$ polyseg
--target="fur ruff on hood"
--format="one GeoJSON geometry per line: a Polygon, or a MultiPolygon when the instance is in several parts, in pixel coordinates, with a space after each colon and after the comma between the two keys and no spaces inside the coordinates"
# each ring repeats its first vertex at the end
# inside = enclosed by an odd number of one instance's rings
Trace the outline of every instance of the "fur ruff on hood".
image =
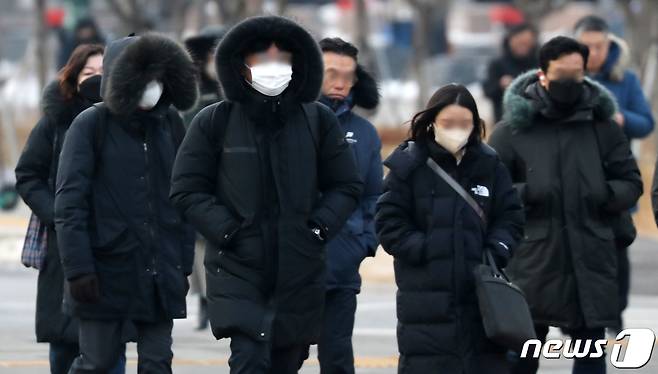
{"type": "Polygon", "coordinates": [[[104,101],[110,111],[116,114],[128,115],[136,111],[140,100],[147,84],[154,79],[162,82],[164,89],[161,100],[166,100],[182,112],[194,106],[199,95],[197,73],[195,66],[188,52],[180,45],[168,37],[152,33],[141,36],[127,37],[110,43],[106,49],[104,59],[104,71],[101,90],[104,101]]]}

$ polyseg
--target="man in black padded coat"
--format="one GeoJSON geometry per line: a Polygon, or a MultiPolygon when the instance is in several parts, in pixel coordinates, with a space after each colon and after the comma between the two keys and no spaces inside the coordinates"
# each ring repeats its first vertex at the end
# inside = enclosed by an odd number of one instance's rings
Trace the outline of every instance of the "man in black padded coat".
{"type": "Polygon", "coordinates": [[[320,93],[323,77],[322,59],[317,43],[302,27],[285,18],[268,16],[247,19],[230,30],[219,44],[216,60],[218,76],[227,101],[206,107],[194,119],[182,144],[174,167],[171,195],[172,200],[182,213],[209,242],[205,257],[209,318],[215,338],[231,338],[231,373],[296,373],[304,360],[304,346],[317,341],[322,320],[326,284],[325,243],[337,234],[358,203],[363,184],[357,171],[353,155],[335,116],[327,107],[314,102],[320,93]]]}

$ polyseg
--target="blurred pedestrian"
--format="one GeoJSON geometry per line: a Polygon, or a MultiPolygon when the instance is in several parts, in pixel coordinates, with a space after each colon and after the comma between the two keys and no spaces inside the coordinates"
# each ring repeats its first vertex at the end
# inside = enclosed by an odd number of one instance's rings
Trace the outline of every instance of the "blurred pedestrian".
{"type": "Polygon", "coordinates": [[[103,104],[87,109],[75,118],[64,141],[59,164],[55,202],[55,223],[66,284],[64,303],[65,311],[79,318],[80,354],[73,363],[70,373],[104,373],[116,360],[125,342],[137,341],[139,373],[171,373],[173,319],[186,317],[185,297],[189,287],[187,276],[192,272],[194,231],[183,222],[168,199],[171,171],[177,148],[185,134],[182,120],[175,109],[185,110],[194,105],[198,93],[194,66],[187,52],[171,39],[155,34],[118,39],[109,44],[104,55],[101,88],[103,104]]]}
{"type": "Polygon", "coordinates": [[[227,101],[204,108],[194,119],[178,154],[173,173],[171,199],[183,214],[209,242],[205,257],[209,315],[212,332],[217,339],[231,338],[230,373],[297,373],[307,355],[307,345],[317,342],[322,322],[326,284],[325,243],[335,236],[356,207],[362,192],[362,186],[352,153],[334,114],[325,106],[315,103],[322,86],[322,58],[317,44],[306,30],[292,21],[281,17],[267,16],[250,18],[234,26],[220,42],[216,56],[216,68],[227,101]]]}
{"type": "MultiPolygon", "coordinates": [[[[637,165],[631,154],[628,142],[621,129],[612,119],[617,110],[614,98],[604,87],[584,76],[589,54],[586,46],[568,37],[555,37],[542,46],[539,53],[540,69],[518,77],[507,90],[504,101],[504,119],[491,136],[490,143],[497,151],[510,172],[524,203],[526,216],[525,237],[506,269],[512,280],[525,292],[532,314],[538,339],[545,341],[549,326],[560,327],[574,339],[604,339],[606,328],[617,324],[618,306],[616,244],[610,218],[634,206],[642,192],[642,183],[637,165]]],[[[573,373],[606,373],[605,356],[596,358],[587,356],[574,359],[573,373]]],[[[513,373],[536,373],[539,362],[536,358],[524,358],[516,363],[513,373]]]]}
{"type": "MultiPolygon", "coordinates": [[[[50,346],[50,370],[52,374],[68,373],[70,366],[79,353],[77,319],[62,312],[64,277],[56,237],[54,217],[55,183],[59,156],[66,133],[74,118],[81,112],[100,100],[100,87],[104,46],[84,44],[77,47],[64,67],[59,71],[57,79],[49,84],[44,90],[41,103],[43,116],[31,131],[29,138],[16,166],[16,187],[22,198],[32,211],[47,228],[47,250],[43,267],[39,271],[37,287],[36,314],[36,337],[38,342],[48,342],[50,346]]],[[[125,372],[125,348],[112,372],[117,374],[125,372]]]]}
{"type": "Polygon", "coordinates": [[[504,92],[514,79],[519,75],[538,66],[537,51],[538,33],[534,26],[526,23],[511,26],[503,40],[502,47],[502,54],[490,62],[488,66],[486,79],[483,83],[484,93],[492,102],[494,110],[495,121],[498,122],[502,117],[502,102],[504,92]]]}
{"type": "MultiPolygon", "coordinates": [[[[600,83],[613,93],[617,101],[618,109],[614,116],[615,121],[623,130],[629,140],[643,138],[649,135],[654,127],[654,121],[650,106],[642,90],[641,85],[637,77],[628,67],[630,60],[630,52],[626,42],[611,33],[607,22],[598,16],[586,16],[577,22],[575,29],[575,34],[578,40],[589,47],[589,56],[587,66],[587,74],[593,79],[600,83]]],[[[636,235],[636,231],[630,212],[623,212],[615,221],[615,230],[617,246],[618,267],[619,305],[618,323],[614,327],[613,332],[617,332],[623,329],[623,323],[622,314],[628,303],[630,288],[631,271],[628,250],[636,235]]]]}
{"type": "Polygon", "coordinates": [[[364,183],[364,191],[356,208],[336,237],[327,243],[327,289],[322,331],[318,345],[318,355],[321,373],[354,373],[354,360],[352,339],[357,303],[357,295],[361,289],[360,264],[367,256],[374,256],[378,245],[374,227],[374,213],[376,200],[381,193],[382,183],[381,142],[375,127],[367,120],[352,111],[357,106],[367,109],[374,109],[380,100],[377,84],[373,78],[358,62],[358,50],[354,45],[339,38],[325,38],[319,42],[322,51],[324,64],[324,76],[320,102],[328,106],[337,116],[345,136],[355,156],[358,171],[364,183]]]}
{"type": "Polygon", "coordinates": [[[598,16],[586,16],[577,22],[574,30],[576,38],[589,48],[589,56],[587,64],[587,75],[601,84],[614,94],[618,104],[618,110],[613,117],[629,139],[644,138],[652,132],[655,123],[650,106],[642,90],[641,84],[636,74],[629,69],[630,59],[630,50],[625,41],[611,33],[607,22],[598,16]]]}
{"type": "MultiPolygon", "coordinates": [[[[205,107],[222,100],[219,84],[215,67],[215,52],[217,45],[225,33],[225,29],[218,27],[210,27],[203,30],[197,35],[191,36],[185,40],[185,46],[190,53],[197,69],[200,87],[200,100],[194,108],[185,112],[183,116],[186,128],[188,128],[193,118],[205,107]]],[[[208,318],[204,261],[206,242],[201,235],[197,235],[195,246],[195,254],[193,271],[190,277],[191,292],[199,295],[199,317],[197,329],[202,330],[208,327],[208,318]]]]}
{"type": "Polygon", "coordinates": [[[59,41],[59,48],[57,51],[57,64],[58,68],[63,67],[76,47],[83,44],[96,44],[105,45],[105,39],[96,22],[92,17],[83,17],[75,23],[73,30],[68,29],[61,25],[53,25],[57,33],[59,41]]]}
{"type": "Polygon", "coordinates": [[[484,249],[489,251],[502,267],[512,255],[522,234],[523,220],[522,207],[507,170],[492,149],[483,143],[484,125],[472,96],[464,86],[452,84],[441,88],[431,97],[426,108],[414,116],[411,122],[411,138],[400,145],[384,163],[391,170],[384,182],[384,193],[378,201],[375,222],[378,236],[384,249],[394,257],[395,276],[398,289],[397,295],[398,343],[400,354],[398,373],[507,373],[506,349],[493,343],[486,337],[476,296],[473,269],[482,262],[484,249]],[[430,161],[439,166],[477,202],[490,225],[485,227],[482,218],[453,187],[429,166],[430,161]]]}

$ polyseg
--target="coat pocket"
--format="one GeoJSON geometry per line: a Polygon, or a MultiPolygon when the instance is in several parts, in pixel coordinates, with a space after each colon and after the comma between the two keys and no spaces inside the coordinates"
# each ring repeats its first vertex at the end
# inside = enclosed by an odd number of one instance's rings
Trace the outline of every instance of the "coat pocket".
{"type": "Polygon", "coordinates": [[[597,222],[592,220],[586,220],[585,225],[588,231],[593,234],[600,239],[606,241],[611,241],[615,239],[613,228],[611,226],[601,222],[597,222]]]}
{"type": "Polygon", "coordinates": [[[115,220],[105,220],[97,222],[97,226],[91,237],[91,245],[95,253],[100,254],[107,254],[119,251],[120,252],[122,247],[121,244],[125,239],[128,234],[128,227],[125,223],[115,220]]]}
{"type": "Polygon", "coordinates": [[[548,235],[550,228],[550,222],[541,222],[531,223],[529,222],[526,226],[524,230],[524,242],[533,242],[542,241],[546,239],[548,235]]]}

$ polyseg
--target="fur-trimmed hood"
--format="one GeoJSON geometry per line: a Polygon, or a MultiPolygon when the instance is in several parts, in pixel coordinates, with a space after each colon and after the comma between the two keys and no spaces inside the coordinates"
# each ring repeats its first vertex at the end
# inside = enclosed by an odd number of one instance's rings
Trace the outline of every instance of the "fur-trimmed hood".
{"type": "MultiPolygon", "coordinates": [[[[522,128],[531,126],[535,123],[534,118],[546,109],[546,105],[538,93],[543,88],[539,87],[539,83],[538,70],[530,70],[515,79],[505,92],[503,102],[504,112],[503,121],[513,128],[522,128]]],[[[585,78],[586,92],[586,97],[581,103],[575,113],[589,111],[593,113],[595,119],[604,120],[612,119],[613,114],[617,112],[617,105],[613,95],[604,86],[589,78],[585,78]]]]}
{"type": "Polygon", "coordinates": [[[70,112],[71,100],[67,100],[62,93],[60,87],[58,80],[53,80],[45,86],[42,93],[41,106],[44,115],[52,120],[56,120],[60,118],[64,115],[70,112]]]}
{"type": "Polygon", "coordinates": [[[610,45],[607,58],[601,70],[601,74],[605,75],[605,78],[618,82],[623,81],[625,73],[629,66],[631,58],[630,55],[630,51],[627,43],[622,39],[610,33],[610,45]]]}
{"type": "Polygon", "coordinates": [[[292,79],[286,92],[293,95],[296,100],[303,102],[311,102],[317,99],[321,90],[323,75],[323,62],[318,44],[306,30],[296,23],[286,18],[277,16],[260,16],[248,18],[231,28],[219,44],[216,54],[216,66],[220,84],[228,101],[243,102],[249,100],[250,88],[241,74],[244,65],[242,53],[247,45],[251,42],[261,39],[283,40],[292,47],[293,60],[292,65],[293,72],[292,79]]]}
{"type": "Polygon", "coordinates": [[[209,26],[200,31],[198,34],[190,36],[183,41],[186,48],[195,62],[201,65],[205,65],[207,56],[211,51],[213,53],[219,42],[226,33],[227,29],[221,26],[209,26]]]}
{"type": "Polygon", "coordinates": [[[356,73],[357,80],[356,84],[352,87],[351,92],[353,96],[353,104],[364,109],[370,110],[374,109],[378,106],[381,95],[380,94],[378,85],[376,81],[372,76],[361,64],[357,64],[356,73]]]}
{"type": "Polygon", "coordinates": [[[77,115],[93,104],[75,93],[69,100],[64,96],[61,90],[59,80],[55,79],[46,85],[42,92],[42,97],[40,103],[43,115],[55,124],[68,126],[77,115]]]}
{"type": "Polygon", "coordinates": [[[104,70],[101,91],[103,99],[109,110],[115,114],[128,115],[136,111],[140,100],[148,82],[155,80],[162,82],[164,89],[161,101],[165,100],[173,105],[179,110],[184,111],[194,106],[198,97],[198,82],[196,68],[188,52],[181,46],[170,38],[157,34],[152,33],[141,36],[131,36],[111,42],[106,48],[103,62],[104,70]]]}

